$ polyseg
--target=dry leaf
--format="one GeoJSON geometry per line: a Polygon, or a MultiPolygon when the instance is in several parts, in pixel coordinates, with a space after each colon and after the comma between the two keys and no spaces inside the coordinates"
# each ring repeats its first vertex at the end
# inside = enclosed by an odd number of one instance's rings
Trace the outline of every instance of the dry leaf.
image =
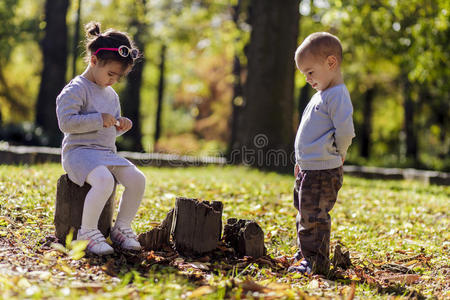
{"type": "Polygon", "coordinates": [[[193,291],[188,297],[189,298],[196,298],[214,292],[214,289],[210,286],[204,285],[206,286],[202,286],[193,291]]]}
{"type": "Polygon", "coordinates": [[[308,285],[308,289],[315,289],[319,288],[320,284],[318,280],[315,279],[311,281],[308,285]]]}
{"type": "Polygon", "coordinates": [[[192,262],[187,265],[189,265],[193,267],[194,268],[206,271],[210,270],[209,269],[209,268],[205,263],[197,262],[192,262]]]}
{"type": "Polygon", "coordinates": [[[390,282],[402,283],[406,284],[410,284],[414,283],[420,279],[420,276],[416,274],[402,274],[400,275],[394,275],[383,277],[382,280],[386,280],[390,282]]]}
{"type": "Polygon", "coordinates": [[[244,292],[250,291],[255,292],[260,292],[265,293],[269,291],[270,290],[261,285],[251,280],[245,280],[241,285],[242,288],[244,292]]]}

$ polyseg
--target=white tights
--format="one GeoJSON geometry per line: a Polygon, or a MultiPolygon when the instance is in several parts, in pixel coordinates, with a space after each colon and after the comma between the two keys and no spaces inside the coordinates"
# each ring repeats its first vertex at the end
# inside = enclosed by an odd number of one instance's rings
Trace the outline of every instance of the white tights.
{"type": "Polygon", "coordinates": [[[144,174],[134,166],[114,166],[110,167],[102,166],[98,166],[88,174],[86,182],[91,185],[91,188],[86,196],[83,211],[81,229],[96,229],[98,226],[98,222],[103,209],[114,188],[114,176],[119,183],[123,185],[125,189],[122,195],[119,206],[119,210],[115,224],[124,227],[130,227],[132,220],[136,214],[144,193],[146,180],[144,174]]]}

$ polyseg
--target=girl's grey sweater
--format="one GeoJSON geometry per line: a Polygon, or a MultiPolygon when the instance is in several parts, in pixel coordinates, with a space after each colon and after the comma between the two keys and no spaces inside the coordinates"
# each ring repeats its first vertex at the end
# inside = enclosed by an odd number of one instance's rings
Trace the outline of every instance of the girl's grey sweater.
{"type": "Polygon", "coordinates": [[[58,96],[56,100],[56,111],[60,130],[64,133],[64,138],[62,144],[62,165],[72,181],[81,186],[83,185],[88,174],[96,167],[100,165],[111,166],[122,166],[133,165],[129,161],[118,155],[115,143],[116,137],[124,133],[123,131],[118,131],[115,126],[104,128],[101,113],[108,113],[113,115],[116,119],[120,117],[120,105],[118,96],[112,87],[103,88],[82,76],[77,76],[72,81],[67,84],[58,96]]]}

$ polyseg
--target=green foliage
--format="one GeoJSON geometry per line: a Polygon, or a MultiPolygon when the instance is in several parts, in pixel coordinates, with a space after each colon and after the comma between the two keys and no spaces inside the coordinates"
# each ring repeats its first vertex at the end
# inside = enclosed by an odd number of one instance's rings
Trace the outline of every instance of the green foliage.
{"type": "Polygon", "coordinates": [[[41,9],[42,1],[20,0],[5,0],[0,3],[0,98],[1,118],[7,122],[16,122],[26,120],[30,120],[33,101],[28,100],[37,96],[37,90],[38,80],[37,71],[40,64],[40,56],[38,55],[37,42],[41,35],[39,31],[39,26],[40,18],[39,13],[41,9]]]}
{"type": "MultiPolygon", "coordinates": [[[[0,276],[0,298],[32,298],[36,299],[61,298],[137,299],[141,298],[178,299],[194,295],[208,299],[255,297],[264,293],[263,289],[258,293],[248,289],[251,281],[270,289],[271,295],[286,299],[307,298],[311,295],[320,295],[333,298],[348,297],[352,281],[356,283],[355,296],[359,298],[384,299],[415,291],[427,298],[446,299],[449,295],[446,286],[446,274],[449,263],[449,231],[448,200],[450,196],[450,186],[425,186],[419,182],[367,180],[346,176],[336,205],[332,212],[332,247],[339,241],[350,251],[354,268],[368,268],[389,263],[405,265],[421,277],[417,283],[393,285],[390,292],[364,282],[357,276],[351,280],[329,281],[281,272],[276,274],[266,266],[252,263],[243,268],[236,267],[224,272],[219,269],[209,274],[206,280],[195,281],[195,272],[191,270],[182,271],[162,265],[155,265],[146,273],[139,272],[139,266],[127,265],[125,261],[118,260],[121,271],[117,274],[110,273],[108,260],[97,260],[81,256],[83,245],[49,248],[49,236],[54,234],[53,219],[56,182],[63,171],[57,163],[37,166],[0,166],[0,256],[2,260],[0,276]]],[[[223,220],[230,217],[254,219],[264,228],[266,246],[271,257],[292,256],[295,252],[295,210],[292,205],[292,176],[261,172],[243,167],[209,167],[178,169],[141,167],[148,179],[148,183],[142,204],[133,223],[134,229],[139,233],[149,230],[155,222],[160,222],[174,205],[176,196],[194,197],[224,203],[223,220]]],[[[118,196],[124,191],[119,187],[118,196]]]]}
{"type": "MultiPolygon", "coordinates": [[[[414,102],[415,112],[414,128],[419,140],[419,158],[421,167],[448,170],[450,166],[445,164],[444,159],[450,148],[449,124],[450,96],[448,83],[450,76],[450,54],[445,49],[449,42],[449,16],[450,6],[448,1],[424,1],[420,0],[408,1],[369,1],[353,0],[351,1],[302,1],[301,8],[303,15],[300,26],[300,41],[313,31],[325,30],[336,34],[342,41],[344,53],[344,62],[343,66],[345,81],[349,88],[355,108],[355,122],[358,130],[355,144],[349,152],[355,152],[359,147],[358,137],[363,122],[364,94],[370,87],[375,89],[371,140],[373,145],[371,162],[375,164],[380,161],[389,160],[391,165],[404,166],[409,162],[412,167],[418,163],[405,158],[404,110],[403,103],[406,96],[410,96],[414,102]],[[409,90],[404,89],[405,79],[411,83],[409,90]]],[[[355,158],[359,153],[351,153],[355,158]]]]}
{"type": "MultiPolygon", "coordinates": [[[[420,167],[450,170],[450,166],[446,158],[450,150],[450,88],[448,84],[450,76],[449,29],[450,3],[445,0],[381,1],[342,0],[324,1],[302,0],[300,7],[301,16],[299,42],[313,31],[326,30],[339,35],[344,49],[344,75],[354,103],[357,136],[349,155],[359,162],[358,154],[360,130],[363,123],[364,93],[374,87],[372,147],[370,163],[385,161],[397,166],[414,165],[405,157],[404,118],[403,102],[406,93],[410,94],[416,110],[414,128],[418,134],[420,167]],[[407,79],[411,84],[411,90],[405,91],[401,82],[407,79]]],[[[236,23],[232,20],[233,8],[239,1],[154,0],[93,0],[82,2],[82,25],[93,20],[101,22],[103,30],[111,27],[134,34],[137,30],[136,20],[145,25],[145,32],[138,38],[143,42],[146,62],[143,77],[141,104],[142,128],[144,149],[150,152],[154,147],[153,142],[160,45],[167,44],[166,82],[162,130],[164,140],[181,139],[188,134],[196,139],[196,154],[214,148],[216,154],[224,152],[230,130],[227,126],[231,111],[232,59],[236,53],[245,67],[246,57],[244,52],[251,30],[248,24],[248,1],[242,1],[241,12],[236,23]],[[217,137],[211,142],[211,136],[217,137]]],[[[39,85],[42,62],[39,46],[45,24],[43,17],[44,0],[5,0],[0,3],[0,92],[1,120],[5,123],[32,122],[39,85]]],[[[72,1],[68,14],[69,36],[73,38],[77,1],[72,1]]],[[[86,67],[82,55],[84,49],[81,40],[77,69],[81,70],[86,67]]],[[[296,78],[296,93],[306,82],[297,71],[296,78]]],[[[120,93],[124,86],[120,84],[115,87],[120,93]]],[[[165,148],[177,142],[168,141],[165,148]]],[[[193,147],[181,151],[192,151],[193,147]]],[[[68,74],[73,74],[69,67],[68,74]]]]}

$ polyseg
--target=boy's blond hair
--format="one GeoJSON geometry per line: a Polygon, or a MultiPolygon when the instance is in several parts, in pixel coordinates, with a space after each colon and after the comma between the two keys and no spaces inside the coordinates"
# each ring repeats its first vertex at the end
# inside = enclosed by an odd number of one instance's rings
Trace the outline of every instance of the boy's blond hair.
{"type": "Polygon", "coordinates": [[[339,65],[342,61],[342,47],[339,39],[335,36],[327,32],[317,32],[309,35],[302,43],[297,49],[295,53],[295,61],[298,66],[299,60],[307,54],[309,53],[314,55],[316,58],[320,58],[325,59],[331,55],[335,56],[338,61],[339,65]]]}

